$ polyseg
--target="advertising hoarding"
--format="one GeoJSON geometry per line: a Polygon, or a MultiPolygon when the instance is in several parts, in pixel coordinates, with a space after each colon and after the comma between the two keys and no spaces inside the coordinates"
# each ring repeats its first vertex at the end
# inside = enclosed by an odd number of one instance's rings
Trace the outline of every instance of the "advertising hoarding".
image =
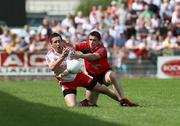
{"type": "Polygon", "coordinates": [[[165,56],[161,57],[158,57],[157,76],[159,78],[180,78],[180,56],[165,56]]]}
{"type": "Polygon", "coordinates": [[[46,63],[45,58],[45,54],[41,53],[34,53],[36,54],[30,53],[24,53],[14,54],[0,53],[0,75],[27,75],[36,76],[36,75],[40,76],[49,75],[53,75],[53,72],[51,72],[46,63]]]}

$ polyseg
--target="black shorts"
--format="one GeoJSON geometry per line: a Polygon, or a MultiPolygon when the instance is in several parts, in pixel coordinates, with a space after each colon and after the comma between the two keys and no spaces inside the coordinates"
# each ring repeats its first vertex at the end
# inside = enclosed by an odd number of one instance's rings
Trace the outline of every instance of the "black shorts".
{"type": "Polygon", "coordinates": [[[109,69],[104,72],[100,74],[95,76],[91,75],[93,77],[93,81],[97,82],[95,83],[99,82],[101,84],[105,84],[103,85],[109,86],[109,84],[106,84],[105,81],[105,75],[107,72],[108,71],[112,69],[109,69]]]}
{"type": "Polygon", "coordinates": [[[75,94],[76,95],[77,94],[77,90],[67,89],[66,88],[63,92],[64,97],[68,94],[75,94]]]}
{"type": "MultiPolygon", "coordinates": [[[[77,94],[77,90],[75,89],[67,89],[63,90],[63,93],[64,97],[68,94],[75,94],[76,95],[77,94]]],[[[92,90],[95,86],[97,83],[98,82],[94,79],[92,79],[91,83],[85,88],[88,90],[92,90]]]]}

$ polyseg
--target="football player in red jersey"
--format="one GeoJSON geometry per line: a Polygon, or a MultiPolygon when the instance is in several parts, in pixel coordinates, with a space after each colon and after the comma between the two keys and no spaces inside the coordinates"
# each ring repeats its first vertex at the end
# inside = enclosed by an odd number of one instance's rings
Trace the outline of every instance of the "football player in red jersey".
{"type": "MultiPolygon", "coordinates": [[[[126,98],[125,98],[123,89],[120,83],[118,82],[116,73],[112,71],[108,62],[107,55],[107,51],[103,44],[101,40],[101,36],[99,32],[95,31],[92,31],[88,36],[88,42],[83,42],[79,44],[75,45],[76,53],[73,55],[77,58],[83,58],[85,62],[85,67],[88,74],[92,76],[94,80],[102,84],[103,84],[107,85],[112,84],[114,92],[116,93],[120,102],[121,106],[128,106],[126,107],[138,106],[138,105],[134,103],[126,98]]],[[[87,91],[86,94],[86,99],[81,102],[91,102],[96,105],[99,93],[90,91],[87,91]]]]}

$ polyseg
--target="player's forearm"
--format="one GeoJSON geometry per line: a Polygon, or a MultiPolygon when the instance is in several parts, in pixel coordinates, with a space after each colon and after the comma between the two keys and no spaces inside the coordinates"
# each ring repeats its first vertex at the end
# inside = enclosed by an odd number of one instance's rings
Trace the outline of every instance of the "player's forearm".
{"type": "Polygon", "coordinates": [[[63,61],[65,57],[63,56],[62,56],[56,60],[52,65],[51,63],[50,69],[53,71],[59,67],[63,61]]]}
{"type": "Polygon", "coordinates": [[[61,72],[62,76],[67,76],[69,73],[67,69],[66,70],[65,69],[63,73],[62,74],[61,72]]]}
{"type": "Polygon", "coordinates": [[[63,77],[68,75],[69,73],[67,69],[65,70],[61,73],[56,76],[58,79],[62,79],[63,77]]]}
{"type": "Polygon", "coordinates": [[[89,61],[94,61],[99,59],[100,57],[101,56],[94,54],[90,53],[88,54],[83,54],[82,53],[81,58],[85,59],[89,61]]]}

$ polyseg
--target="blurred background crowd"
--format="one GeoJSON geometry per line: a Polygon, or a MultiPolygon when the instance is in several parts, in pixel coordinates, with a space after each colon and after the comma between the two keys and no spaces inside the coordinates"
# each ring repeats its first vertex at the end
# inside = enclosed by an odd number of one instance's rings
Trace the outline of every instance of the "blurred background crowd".
{"type": "Polygon", "coordinates": [[[97,6],[93,6],[88,16],[85,16],[82,11],[79,11],[75,14],[68,13],[64,19],[60,20],[50,20],[46,18],[43,19],[41,25],[34,29],[30,29],[29,25],[25,23],[23,30],[17,33],[8,28],[0,28],[0,51],[10,53],[8,54],[14,53],[27,52],[34,53],[40,51],[47,51],[50,47],[48,40],[49,35],[53,32],[57,32],[61,34],[68,44],[74,44],[86,41],[87,36],[90,32],[95,30],[100,32],[102,36],[102,41],[108,50],[108,56],[111,62],[112,66],[118,68],[123,67],[126,69],[124,63],[132,61],[138,65],[147,60],[156,65],[157,58],[158,56],[173,55],[180,55],[180,0],[118,0],[116,1],[111,1],[110,5],[107,8],[103,9],[101,5],[97,6]]]}

